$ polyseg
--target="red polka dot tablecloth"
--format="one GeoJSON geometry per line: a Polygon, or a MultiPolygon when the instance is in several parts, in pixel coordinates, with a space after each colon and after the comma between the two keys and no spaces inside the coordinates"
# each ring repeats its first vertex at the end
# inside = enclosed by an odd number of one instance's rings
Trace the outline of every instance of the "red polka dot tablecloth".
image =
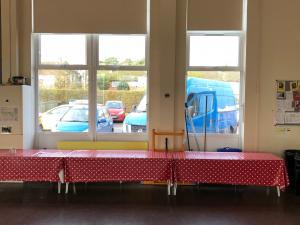
{"type": "Polygon", "coordinates": [[[65,182],[90,182],[113,181],[166,181],[172,179],[172,161],[167,154],[162,152],[142,151],[136,150],[138,151],[117,150],[113,151],[107,150],[96,151],[90,150],[77,150],[69,154],[67,158],[65,158],[65,182]]]}
{"type": "Polygon", "coordinates": [[[247,185],[277,186],[283,189],[289,184],[284,161],[280,158],[268,153],[250,153],[182,152],[172,153],[145,151],[134,151],[120,150],[110,151],[78,150],[74,151],[46,150],[18,150],[14,151],[6,150],[0,150],[0,180],[4,181],[8,180],[25,181],[42,181],[59,182],[59,172],[64,171],[66,182],[90,182],[113,181],[159,181],[188,182],[211,183],[247,185]]]}
{"type": "Polygon", "coordinates": [[[289,185],[285,164],[282,159],[269,153],[242,153],[196,152],[180,152],[178,153],[172,153],[174,161],[173,169],[174,173],[174,180],[177,182],[191,182],[208,183],[225,184],[248,185],[277,186],[283,189],[289,185]]]}
{"type": "Polygon", "coordinates": [[[0,150],[0,180],[5,181],[42,181],[59,182],[59,173],[63,168],[64,162],[63,158],[71,151],[44,150],[46,151],[38,150],[0,150]]]}

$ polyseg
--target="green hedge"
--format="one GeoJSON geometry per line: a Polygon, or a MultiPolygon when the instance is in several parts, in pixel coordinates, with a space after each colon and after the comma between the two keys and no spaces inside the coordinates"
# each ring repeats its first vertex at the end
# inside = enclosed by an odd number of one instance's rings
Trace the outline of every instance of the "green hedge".
{"type": "MultiPolygon", "coordinates": [[[[39,91],[39,103],[40,101],[39,108],[40,112],[44,112],[52,108],[62,104],[66,104],[73,100],[86,99],[88,98],[88,90],[76,89],[43,89],[39,91]]],[[[108,100],[121,100],[126,108],[126,113],[130,112],[133,105],[137,105],[140,101],[145,93],[144,91],[126,90],[102,90],[97,92],[97,102],[103,104],[108,100]]]]}

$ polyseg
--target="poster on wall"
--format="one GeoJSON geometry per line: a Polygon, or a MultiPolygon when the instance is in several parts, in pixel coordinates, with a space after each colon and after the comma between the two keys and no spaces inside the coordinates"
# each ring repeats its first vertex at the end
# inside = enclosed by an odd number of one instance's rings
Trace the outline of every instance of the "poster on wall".
{"type": "Polygon", "coordinates": [[[300,80],[277,80],[276,83],[276,104],[275,121],[275,125],[300,125],[300,80]]]}

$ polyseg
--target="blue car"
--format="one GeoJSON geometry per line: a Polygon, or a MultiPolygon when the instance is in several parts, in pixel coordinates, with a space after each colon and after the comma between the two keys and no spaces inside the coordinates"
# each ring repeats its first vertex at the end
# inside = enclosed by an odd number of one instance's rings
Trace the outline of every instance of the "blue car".
{"type": "MultiPolygon", "coordinates": [[[[60,120],[57,124],[52,130],[52,131],[57,132],[87,132],[88,130],[88,106],[86,105],[75,105],[69,109],[60,120]]],[[[113,121],[111,117],[106,108],[107,107],[98,106],[97,109],[97,116],[96,120],[97,122],[96,127],[96,131],[99,132],[113,132],[113,121]]]]}

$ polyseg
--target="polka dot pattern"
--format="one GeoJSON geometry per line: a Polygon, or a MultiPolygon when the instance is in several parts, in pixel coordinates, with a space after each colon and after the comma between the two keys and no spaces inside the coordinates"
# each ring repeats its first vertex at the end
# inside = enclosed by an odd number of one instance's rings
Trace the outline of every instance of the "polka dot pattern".
{"type": "Polygon", "coordinates": [[[0,180],[33,181],[43,181],[58,182],[59,178],[58,173],[64,169],[65,179],[66,182],[89,182],[112,181],[165,181],[170,180],[174,182],[188,182],[211,183],[246,185],[278,186],[282,189],[289,185],[286,169],[284,161],[280,158],[268,153],[226,153],[210,152],[206,153],[200,152],[172,152],[134,151],[111,151],[78,150],[74,151],[44,150],[18,150],[14,151],[6,150],[0,150],[0,180]]]}
{"type": "Polygon", "coordinates": [[[73,151],[65,160],[65,182],[86,182],[109,181],[164,181],[172,179],[172,160],[168,159],[167,155],[161,152],[141,151],[124,151],[119,150],[115,151],[73,151]]]}
{"type": "Polygon", "coordinates": [[[0,180],[29,181],[42,181],[59,182],[59,177],[58,175],[59,171],[63,169],[64,162],[62,156],[65,154],[62,154],[57,151],[47,150],[47,152],[36,150],[18,150],[14,151],[6,150],[0,150],[0,180]]]}
{"type": "Polygon", "coordinates": [[[211,183],[227,184],[246,185],[278,186],[282,189],[289,185],[286,169],[284,161],[280,158],[268,153],[220,153],[210,152],[206,153],[200,152],[182,152],[173,154],[174,162],[174,180],[178,182],[188,182],[211,183]]]}

